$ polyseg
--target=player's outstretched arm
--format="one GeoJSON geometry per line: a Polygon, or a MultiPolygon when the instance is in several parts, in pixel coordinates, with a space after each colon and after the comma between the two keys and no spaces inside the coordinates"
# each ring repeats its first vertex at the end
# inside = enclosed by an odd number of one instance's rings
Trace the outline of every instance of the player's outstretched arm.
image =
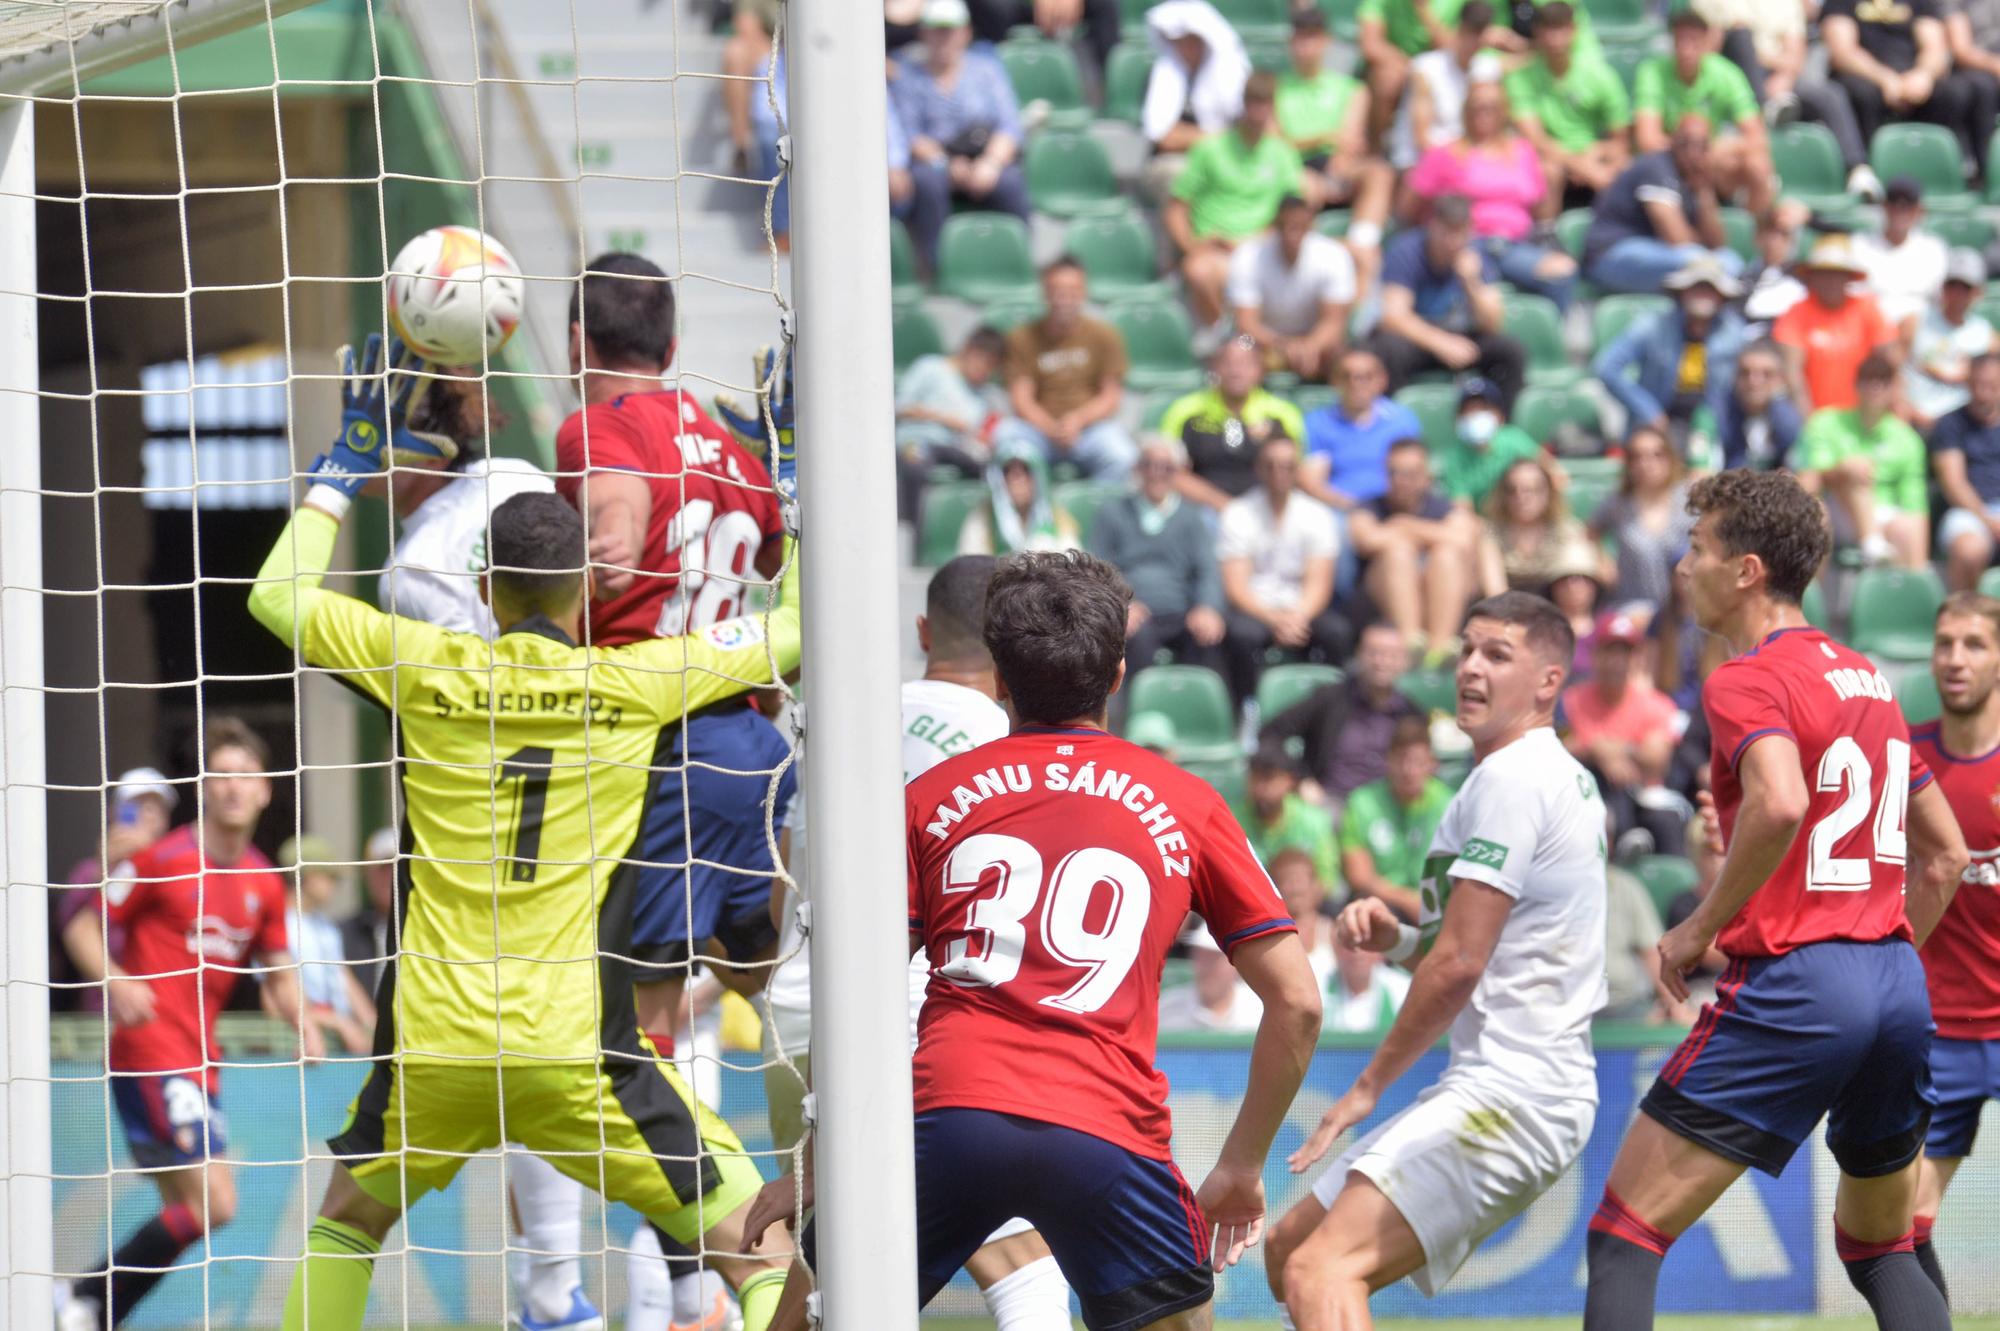
{"type": "Polygon", "coordinates": [[[1906,810],[1908,864],[1905,905],[1917,947],[1921,947],[1944,915],[1956,891],[1970,858],[1960,828],[1935,780],[1910,794],[1906,810]]]}
{"type": "Polygon", "coordinates": [[[1672,1002],[1685,1002],[1689,995],[1685,974],[1700,963],[1717,936],[1781,865],[1802,825],[1810,800],[1796,743],[1786,734],[1769,734],[1754,739],[1738,758],[1737,771],[1744,795],[1715,889],[1689,918],[1662,936],[1657,948],[1661,958],[1660,985],[1672,1002]]]}
{"type": "Polygon", "coordinates": [[[1318,982],[1295,931],[1254,937],[1237,945],[1230,957],[1238,972],[1264,1005],[1252,1050],[1247,1090],[1214,1169],[1197,1191],[1197,1200],[1215,1231],[1211,1263],[1218,1272],[1239,1259],[1244,1249],[1260,1240],[1264,1215],[1263,1169],[1275,1136],[1291,1106],[1311,1059],[1321,1026],[1321,1000],[1318,982]]]}
{"type": "Polygon", "coordinates": [[[798,668],[801,642],[798,545],[786,540],[786,572],[780,584],[778,604],[769,611],[728,620],[683,637],[654,639],[610,650],[605,659],[622,661],[634,666],[641,688],[650,694],[663,724],[724,698],[771,685],[798,668]]]}
{"type": "Polygon", "coordinates": [[[1381,1094],[1442,1038],[1472,995],[1508,919],[1515,898],[1493,886],[1473,879],[1453,878],[1440,927],[1427,954],[1415,970],[1408,994],[1391,1028],[1355,1084],[1325,1113],[1320,1124],[1288,1163],[1294,1173],[1302,1172],[1322,1157],[1341,1134],[1373,1113],[1381,1094]]]}

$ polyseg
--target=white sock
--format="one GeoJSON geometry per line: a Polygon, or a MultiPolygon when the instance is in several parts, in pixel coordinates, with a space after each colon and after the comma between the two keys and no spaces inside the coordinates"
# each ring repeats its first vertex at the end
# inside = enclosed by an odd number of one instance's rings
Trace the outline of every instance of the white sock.
{"type": "Polygon", "coordinates": [[[671,1282],[673,1315],[676,1322],[699,1324],[715,1305],[718,1294],[727,1294],[727,1284],[714,1272],[704,1268],[689,1274],[675,1277],[671,1282]]]}
{"type": "Polygon", "coordinates": [[[571,1309],[573,1292],[581,1286],[581,1224],[582,1186],[539,1157],[525,1153],[512,1157],[511,1184],[522,1224],[522,1246],[528,1249],[528,1276],[523,1296],[527,1311],[538,1320],[549,1321],[564,1318],[571,1309]]]}
{"type": "Polygon", "coordinates": [[[650,1225],[642,1223],[630,1239],[627,1263],[628,1302],[625,1321],[626,1331],[667,1331],[674,1317],[667,1273],[656,1235],[650,1225]]]}
{"type": "Polygon", "coordinates": [[[999,1331],[1069,1331],[1072,1325],[1070,1315],[1070,1289],[1053,1256],[1033,1262],[1010,1274],[981,1292],[999,1331]]]}

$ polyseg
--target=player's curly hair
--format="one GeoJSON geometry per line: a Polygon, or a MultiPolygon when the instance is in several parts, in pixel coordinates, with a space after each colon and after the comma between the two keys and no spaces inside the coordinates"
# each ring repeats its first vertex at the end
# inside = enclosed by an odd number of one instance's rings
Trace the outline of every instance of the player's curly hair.
{"type": "Polygon", "coordinates": [[[488,568],[494,595],[515,610],[553,615],[567,609],[581,594],[587,544],[581,518],[567,502],[551,492],[525,492],[511,497],[493,509],[488,546],[488,568]]]}
{"type": "Polygon", "coordinates": [[[983,637],[1020,722],[1055,724],[1102,715],[1124,655],[1126,620],[1132,592],[1117,568],[1078,550],[1058,553],[1021,553],[1000,561],[988,586],[983,637]]]}
{"type": "Polygon", "coordinates": [[[1824,509],[1789,472],[1737,468],[1699,479],[1690,489],[1686,508],[1697,521],[1714,514],[1713,535],[1731,556],[1757,555],[1767,571],[1766,592],[1775,599],[1797,605],[1831,550],[1831,534],[1824,509]]]}

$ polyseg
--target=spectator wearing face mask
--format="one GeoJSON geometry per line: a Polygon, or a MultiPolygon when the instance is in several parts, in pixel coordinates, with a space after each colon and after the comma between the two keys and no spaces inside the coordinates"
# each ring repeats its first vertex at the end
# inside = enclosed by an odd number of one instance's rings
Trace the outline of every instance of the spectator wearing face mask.
{"type": "Polygon", "coordinates": [[[1524,431],[1507,423],[1499,389],[1489,381],[1473,376],[1462,381],[1454,439],[1438,459],[1438,468],[1451,500],[1468,511],[1483,508],[1505,471],[1517,461],[1542,457],[1546,451],[1524,431]]]}

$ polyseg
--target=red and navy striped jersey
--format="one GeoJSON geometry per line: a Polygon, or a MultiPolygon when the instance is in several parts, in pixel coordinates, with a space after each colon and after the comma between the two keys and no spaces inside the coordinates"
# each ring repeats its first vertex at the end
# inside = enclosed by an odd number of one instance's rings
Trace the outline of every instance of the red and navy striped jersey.
{"type": "Polygon", "coordinates": [[[914,1065],[916,1109],[980,1108],[1061,1124],[1156,1159],[1170,1159],[1166,1078],[1154,1066],[1161,971],[1167,952],[1192,910],[1226,952],[1249,938],[1294,930],[1295,925],[1225,802],[1211,786],[1152,753],[1096,729],[1025,727],[932,767],[906,787],[909,927],[921,939],[932,968],[914,1065]]]}
{"type": "Polygon", "coordinates": [[[1912,731],[1913,749],[1930,766],[1960,828],[1971,857],[1952,902],[1922,951],[1938,1035],[1950,1038],[1980,1040],[2000,1038],[2000,748],[1975,757],[1961,757],[1944,749],[1939,722],[1931,722],[1912,731]]]}

